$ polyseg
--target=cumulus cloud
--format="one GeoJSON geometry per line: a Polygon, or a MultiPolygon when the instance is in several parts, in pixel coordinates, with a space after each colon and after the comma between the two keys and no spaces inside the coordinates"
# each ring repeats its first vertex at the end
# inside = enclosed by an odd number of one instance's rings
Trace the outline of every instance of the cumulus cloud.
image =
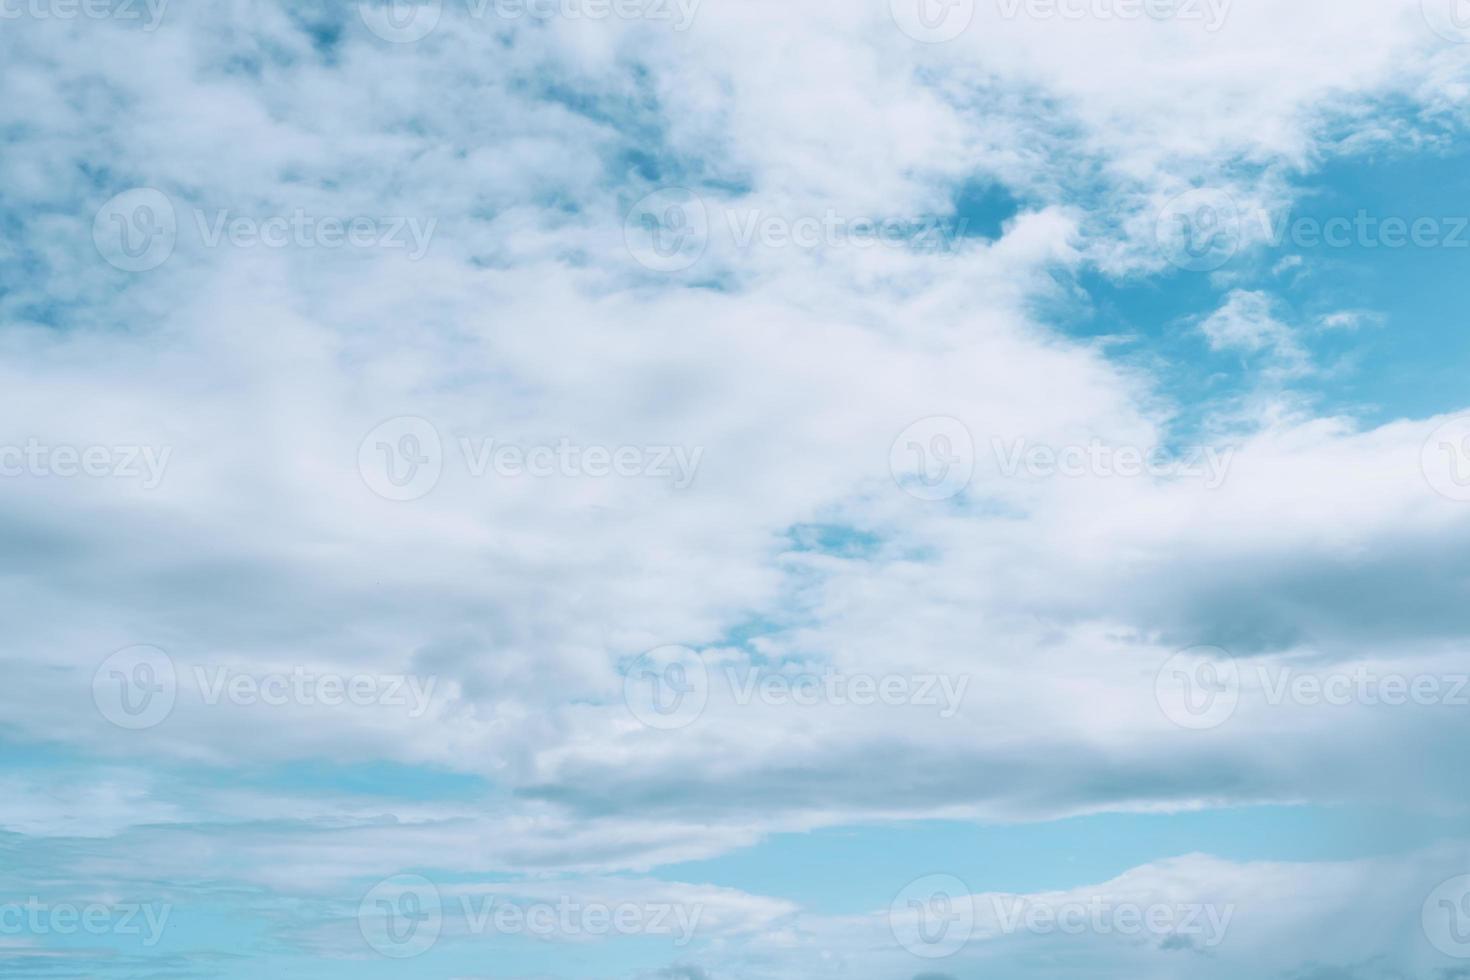
{"type": "MultiPolygon", "coordinates": [[[[1295,390],[1319,370],[1303,322],[1344,335],[1372,314],[1340,308],[1308,322],[1258,283],[1176,269],[1158,246],[1159,211],[1191,187],[1225,194],[1245,214],[1290,203],[1321,160],[1456,128],[1467,49],[1443,43],[1413,2],[1219,4],[1220,21],[1048,15],[1031,3],[983,5],[968,28],[942,45],[906,37],[884,4],[700,3],[685,30],[655,19],[509,18],[448,1],[433,32],[411,44],[377,37],[355,8],[235,0],[208,8],[170,5],[155,31],[117,20],[21,18],[0,34],[7,152],[0,160],[0,440],[24,471],[3,480],[4,742],[57,760],[0,777],[0,824],[17,888],[48,881],[241,903],[322,956],[356,957],[351,907],[371,881],[417,868],[474,891],[513,877],[521,893],[634,894],[665,866],[729,853],[777,834],[911,818],[1035,821],[1085,814],[1410,798],[1437,812],[1463,813],[1464,765],[1441,748],[1463,725],[1444,704],[1308,704],[1272,695],[1283,674],[1451,676],[1457,670],[1468,511],[1425,480],[1424,444],[1451,416],[1378,422],[1323,414],[1295,390]],[[1185,274],[1225,294],[1182,320],[1213,354],[1255,360],[1264,410],[1168,391],[1160,376],[1056,322],[1095,281],[1127,286],[1185,274]],[[1175,651],[1204,643],[1238,659],[1240,704],[1217,730],[1188,732],[1159,700],[1158,675],[1175,651]],[[644,724],[626,702],[630,664],[669,643],[690,647],[708,673],[707,704],[677,731],[644,724]],[[166,719],[132,731],[97,702],[98,666],[137,644],[157,648],[175,687],[166,719]],[[149,187],[174,221],[169,255],[141,272],[106,251],[109,200],[149,187]],[[697,236],[698,256],[662,269],[635,246],[639,202],[678,189],[654,214],[697,236]],[[963,491],[932,500],[899,486],[914,452],[972,468],[963,491]],[[373,469],[429,450],[437,475],[422,494],[373,469]],[[55,448],[106,453],[107,472],[71,480],[55,448]],[[589,476],[593,448],[638,462],[633,476],[589,476]],[[503,470],[503,448],[557,460],[543,476],[503,470]],[[963,213],[974,186],[1000,188],[994,215],[963,213]],[[1181,416],[1207,414],[1191,448],[1181,416]]],[[[1423,883],[1376,864],[1266,866],[1199,857],[1139,869],[1113,885],[1140,896],[1215,894],[1243,909],[1228,956],[1170,936],[1105,953],[1117,975],[1263,975],[1428,965],[1397,927],[1423,883]]],[[[884,919],[812,913],[798,899],[688,882],[667,886],[708,909],[718,938],[650,977],[914,975],[884,919]]],[[[1021,970],[1030,939],[979,943],[965,968],[1021,970]]],[[[1052,975],[1082,975],[1096,936],[1052,975]]]]}

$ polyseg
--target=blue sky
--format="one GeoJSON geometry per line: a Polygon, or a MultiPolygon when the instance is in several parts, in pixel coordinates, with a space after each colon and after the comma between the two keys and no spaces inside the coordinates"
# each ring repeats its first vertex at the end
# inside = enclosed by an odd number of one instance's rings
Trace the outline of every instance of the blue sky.
{"type": "Polygon", "coordinates": [[[0,542],[7,634],[0,728],[0,977],[747,980],[1171,979],[1452,980],[1470,969],[1466,625],[1470,512],[1467,298],[1470,35],[1451,0],[867,1],[511,0],[244,0],[224,5],[26,0],[0,19],[0,542]]]}

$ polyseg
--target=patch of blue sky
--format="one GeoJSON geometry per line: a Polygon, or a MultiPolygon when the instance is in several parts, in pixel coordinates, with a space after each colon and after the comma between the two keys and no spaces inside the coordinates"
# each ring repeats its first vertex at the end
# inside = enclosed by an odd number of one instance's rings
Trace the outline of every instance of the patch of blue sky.
{"type": "Polygon", "coordinates": [[[1403,852],[1456,831],[1453,821],[1388,809],[1266,806],[1159,814],[1099,814],[1039,823],[1002,824],[932,821],[826,829],[809,833],[776,835],[756,845],[715,858],[658,868],[654,877],[722,886],[794,900],[812,911],[830,914],[856,914],[886,907],[896,892],[914,878],[936,872],[956,875],[976,892],[1034,893],[1108,881],[1133,868],[1167,858],[1199,853],[1236,861],[1332,861],[1403,852]]]}
{"type": "Polygon", "coordinates": [[[1196,272],[1168,267],[1158,276],[1111,278],[1090,269],[1062,283],[1054,295],[1037,300],[1036,314],[1070,336],[1099,340],[1114,357],[1151,373],[1156,391],[1173,409],[1173,422],[1181,435],[1194,431],[1212,413],[1257,389],[1269,364],[1270,351],[1213,350],[1198,323],[1221,306],[1234,289],[1266,293],[1274,317],[1294,330],[1294,341],[1310,357],[1311,369],[1280,382],[1310,401],[1318,413],[1351,415],[1367,425],[1452,411],[1463,404],[1462,364],[1470,350],[1470,152],[1461,149],[1411,153],[1389,149],[1333,156],[1299,180],[1295,202],[1286,212],[1241,211],[1243,233],[1264,241],[1239,251],[1217,272],[1196,272]],[[1409,235],[1384,224],[1395,218],[1409,235]]]}

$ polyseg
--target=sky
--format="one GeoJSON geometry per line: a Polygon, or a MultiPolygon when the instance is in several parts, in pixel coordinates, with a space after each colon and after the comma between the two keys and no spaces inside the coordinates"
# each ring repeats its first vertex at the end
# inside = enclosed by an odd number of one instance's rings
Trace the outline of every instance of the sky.
{"type": "Polygon", "coordinates": [[[1470,976],[1470,626],[1470,331],[1470,4],[1444,0],[0,0],[0,610],[0,978],[540,980],[1462,980],[1470,976]]]}

